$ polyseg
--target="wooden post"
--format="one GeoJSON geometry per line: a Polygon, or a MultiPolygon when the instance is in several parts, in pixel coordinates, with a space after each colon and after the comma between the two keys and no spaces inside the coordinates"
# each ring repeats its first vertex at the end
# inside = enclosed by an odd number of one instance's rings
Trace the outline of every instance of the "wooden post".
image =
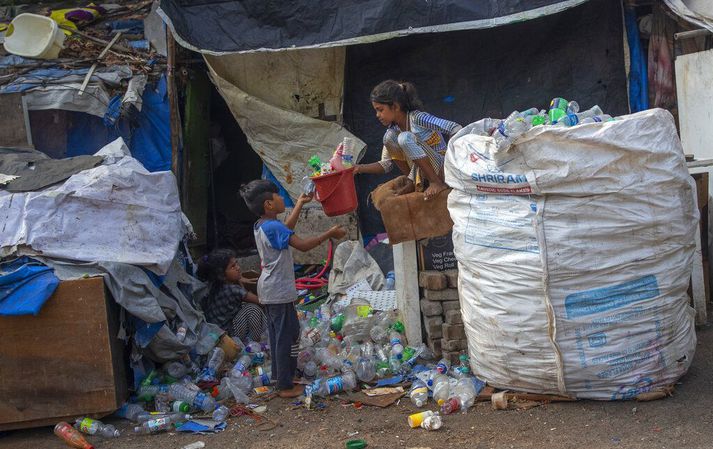
{"type": "Polygon", "coordinates": [[[172,171],[176,177],[179,185],[179,189],[181,189],[180,159],[179,153],[180,146],[180,116],[178,112],[178,102],[175,83],[175,72],[176,50],[175,41],[168,26],[166,31],[167,39],[167,90],[170,112],[171,155],[171,163],[172,171]]]}
{"type": "Polygon", "coordinates": [[[421,318],[419,297],[416,241],[410,241],[393,245],[393,252],[396,295],[397,306],[400,312],[405,328],[406,338],[409,345],[413,346],[417,345],[423,341],[421,323],[421,318]]]}

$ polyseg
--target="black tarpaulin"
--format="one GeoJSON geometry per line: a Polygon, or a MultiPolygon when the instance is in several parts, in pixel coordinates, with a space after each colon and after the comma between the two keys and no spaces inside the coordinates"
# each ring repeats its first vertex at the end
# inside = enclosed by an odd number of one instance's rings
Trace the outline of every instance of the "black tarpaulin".
{"type": "Polygon", "coordinates": [[[208,54],[216,54],[338,46],[373,42],[415,34],[488,28],[531,19],[559,12],[587,1],[583,0],[429,0],[421,1],[387,0],[296,0],[287,2],[271,0],[161,0],[159,12],[172,30],[178,42],[185,47],[208,54]]]}

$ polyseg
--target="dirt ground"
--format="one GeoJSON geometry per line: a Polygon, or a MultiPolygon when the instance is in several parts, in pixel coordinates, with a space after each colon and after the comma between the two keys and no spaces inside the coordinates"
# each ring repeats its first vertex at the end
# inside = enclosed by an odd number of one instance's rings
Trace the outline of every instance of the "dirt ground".
{"type": "MultiPolygon", "coordinates": [[[[407,416],[416,410],[407,398],[385,409],[364,406],[361,410],[342,405],[337,401],[327,401],[326,411],[308,411],[302,408],[297,409],[287,400],[275,399],[269,402],[267,416],[281,425],[272,430],[260,431],[249,418],[231,418],[226,431],[213,435],[194,435],[174,433],[135,437],[130,435],[109,441],[90,437],[97,449],[179,449],[192,442],[203,441],[207,449],[311,448],[315,449],[344,448],[347,439],[366,439],[369,448],[498,448],[644,448],[712,448],[713,442],[713,328],[709,326],[699,330],[697,351],[693,365],[688,374],[680,381],[672,398],[647,403],[585,401],[545,405],[525,411],[493,411],[488,403],[479,403],[466,414],[446,416],[442,430],[432,432],[407,427],[407,416]]],[[[4,433],[0,437],[0,448],[26,449],[67,447],[52,434],[52,427],[4,433]]],[[[112,420],[122,431],[128,427],[126,421],[112,420]]]]}

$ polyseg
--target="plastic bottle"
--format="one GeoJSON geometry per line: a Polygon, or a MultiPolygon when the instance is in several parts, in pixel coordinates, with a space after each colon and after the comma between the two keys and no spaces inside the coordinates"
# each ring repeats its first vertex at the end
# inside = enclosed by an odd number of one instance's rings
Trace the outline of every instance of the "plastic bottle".
{"type": "Polygon", "coordinates": [[[164,371],[171,377],[175,379],[179,379],[186,375],[188,371],[188,367],[184,366],[186,365],[179,361],[173,361],[166,363],[163,367],[164,371]]]}
{"type": "Polygon", "coordinates": [[[141,405],[132,403],[126,403],[118,410],[114,413],[119,417],[132,421],[136,421],[136,417],[141,413],[145,411],[141,405]]]}
{"type": "Polygon", "coordinates": [[[171,407],[171,400],[167,393],[160,393],[155,396],[155,410],[161,412],[169,412],[171,407]]]}
{"type": "Polygon", "coordinates": [[[611,121],[612,117],[611,116],[606,114],[601,114],[603,115],[597,115],[592,117],[588,117],[582,120],[581,124],[593,123],[597,123],[611,121]]]}
{"type": "Polygon", "coordinates": [[[468,378],[459,379],[454,387],[448,400],[440,407],[443,414],[450,414],[460,410],[464,413],[473,405],[476,394],[473,382],[468,378]]]}
{"type": "Polygon", "coordinates": [[[268,351],[269,347],[266,345],[262,343],[251,341],[245,347],[245,352],[250,354],[255,353],[264,352],[268,351]]]}
{"type": "Polygon", "coordinates": [[[342,162],[342,158],[344,151],[344,145],[342,141],[338,146],[329,161],[330,167],[333,170],[338,171],[344,169],[342,162]]]}
{"type": "Polygon", "coordinates": [[[200,377],[200,380],[205,381],[215,381],[217,372],[220,368],[224,360],[225,354],[223,350],[219,347],[215,347],[211,352],[208,362],[203,372],[200,377]]]}
{"type": "Polygon", "coordinates": [[[271,379],[271,369],[268,367],[258,367],[255,372],[255,374],[253,377],[253,386],[256,387],[266,386],[270,385],[271,379]]]}
{"type": "Polygon", "coordinates": [[[211,392],[211,396],[217,401],[222,401],[229,398],[232,394],[232,393],[227,384],[228,380],[229,381],[228,377],[222,377],[220,384],[213,387],[211,392]]]}
{"type": "Polygon", "coordinates": [[[426,411],[420,412],[413,414],[408,417],[408,423],[411,428],[415,428],[419,427],[426,418],[434,416],[436,414],[432,411],[428,410],[426,411]]]}
{"type": "Polygon", "coordinates": [[[169,388],[169,393],[173,398],[175,400],[183,401],[189,403],[192,407],[203,410],[205,412],[212,412],[215,408],[215,400],[211,397],[201,392],[196,392],[181,384],[172,384],[169,388]]]}
{"type": "Polygon", "coordinates": [[[361,357],[357,363],[356,370],[356,374],[358,379],[363,382],[369,382],[373,380],[376,375],[376,370],[375,365],[373,359],[365,357],[361,357]]]}
{"type": "Polygon", "coordinates": [[[416,407],[421,408],[427,403],[428,399],[428,388],[425,382],[418,379],[413,382],[412,387],[409,393],[410,398],[412,402],[416,407]]]}
{"type": "Polygon", "coordinates": [[[181,412],[160,413],[158,412],[144,412],[138,416],[137,421],[140,424],[155,420],[162,418],[169,418],[173,423],[180,422],[184,422],[189,420],[192,418],[189,414],[181,412]]]}
{"type": "Polygon", "coordinates": [[[353,390],[356,386],[356,375],[350,371],[343,374],[325,379],[321,379],[315,382],[319,385],[312,390],[313,394],[324,397],[338,393],[342,391],[353,390]]]}
{"type": "Polygon", "coordinates": [[[238,360],[233,367],[230,372],[230,376],[239,376],[248,371],[252,363],[252,356],[247,354],[243,354],[238,360]]]}
{"type": "Polygon", "coordinates": [[[379,378],[384,378],[390,374],[389,359],[386,354],[383,348],[377,345],[375,352],[377,360],[376,365],[376,373],[379,378]]]}
{"type": "Polygon", "coordinates": [[[245,393],[239,388],[234,384],[232,379],[228,379],[227,384],[228,387],[232,393],[234,398],[237,403],[247,404],[249,403],[249,399],[245,393]]]}
{"type": "Polygon", "coordinates": [[[440,429],[442,426],[442,419],[440,415],[436,412],[431,415],[424,418],[419,426],[425,429],[431,431],[440,429]]]}
{"type": "Polygon", "coordinates": [[[143,434],[143,435],[161,432],[167,430],[171,429],[174,423],[169,417],[162,417],[147,421],[143,423],[139,426],[134,427],[133,432],[136,434],[143,434]]]}
{"type": "Polygon", "coordinates": [[[171,405],[171,410],[174,412],[188,413],[190,410],[190,404],[186,402],[180,401],[174,401],[171,405]]]}
{"type": "Polygon", "coordinates": [[[388,338],[388,335],[386,327],[381,325],[382,324],[377,324],[369,330],[369,334],[373,342],[378,345],[381,345],[387,342],[388,338]]]}
{"type": "Polygon", "coordinates": [[[439,361],[435,368],[436,373],[443,374],[443,375],[447,374],[450,369],[451,365],[450,361],[444,358],[439,361]]]}
{"type": "Polygon", "coordinates": [[[81,433],[65,422],[59,422],[54,428],[54,434],[64,441],[68,446],[79,449],[94,449],[94,446],[88,443],[81,433]]]}
{"type": "Polygon", "coordinates": [[[433,393],[433,398],[436,403],[440,405],[444,402],[449,398],[450,382],[447,376],[439,374],[434,377],[432,389],[433,393]]]}
{"type": "Polygon", "coordinates": [[[468,356],[462,353],[459,357],[459,365],[453,369],[453,376],[459,379],[466,376],[470,375],[470,366],[468,356]]]}
{"type": "Polygon", "coordinates": [[[354,164],[353,159],[353,155],[347,154],[343,154],[342,157],[342,165],[344,169],[352,168],[354,164]]]}
{"type": "Polygon", "coordinates": [[[224,422],[230,414],[230,410],[226,406],[222,405],[220,405],[213,411],[212,415],[212,419],[219,422],[224,422]]]}
{"type": "Polygon", "coordinates": [[[395,290],[395,275],[394,271],[389,271],[386,276],[385,281],[385,290],[395,290]]]}
{"type": "Polygon", "coordinates": [[[391,352],[392,357],[394,357],[400,360],[403,358],[404,347],[401,341],[401,336],[398,332],[392,331],[389,337],[390,338],[391,352]]]}
{"type": "Polygon", "coordinates": [[[562,117],[559,122],[565,126],[572,126],[576,125],[580,123],[585,119],[593,117],[602,115],[603,113],[600,107],[596,105],[588,110],[580,113],[569,113],[562,117]]]}
{"type": "Polygon", "coordinates": [[[568,113],[572,113],[576,114],[580,111],[580,107],[577,101],[569,101],[567,105],[566,112],[568,113]]]}
{"type": "Polygon", "coordinates": [[[179,342],[183,342],[185,340],[187,333],[187,328],[183,326],[180,326],[176,331],[176,337],[179,342]]]}
{"type": "Polygon", "coordinates": [[[137,391],[137,395],[138,399],[147,402],[153,399],[156,395],[160,393],[164,393],[169,391],[169,387],[166,385],[141,385],[137,391]]]}
{"type": "Polygon", "coordinates": [[[76,419],[74,427],[84,433],[90,435],[99,435],[105,438],[116,438],[120,436],[120,432],[112,424],[105,424],[98,420],[93,419],[86,417],[76,419]]]}

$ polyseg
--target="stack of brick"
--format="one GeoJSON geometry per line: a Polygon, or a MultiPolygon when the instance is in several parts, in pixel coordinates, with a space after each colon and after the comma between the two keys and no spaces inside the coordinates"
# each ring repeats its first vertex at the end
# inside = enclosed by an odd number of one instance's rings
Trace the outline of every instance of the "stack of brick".
{"type": "Polygon", "coordinates": [[[452,363],[458,363],[458,358],[460,354],[467,351],[467,342],[462,318],[457,285],[458,270],[438,271],[432,270],[419,272],[419,285],[422,289],[420,306],[424,322],[427,346],[433,351],[437,358],[445,358],[450,359],[452,363]]]}

